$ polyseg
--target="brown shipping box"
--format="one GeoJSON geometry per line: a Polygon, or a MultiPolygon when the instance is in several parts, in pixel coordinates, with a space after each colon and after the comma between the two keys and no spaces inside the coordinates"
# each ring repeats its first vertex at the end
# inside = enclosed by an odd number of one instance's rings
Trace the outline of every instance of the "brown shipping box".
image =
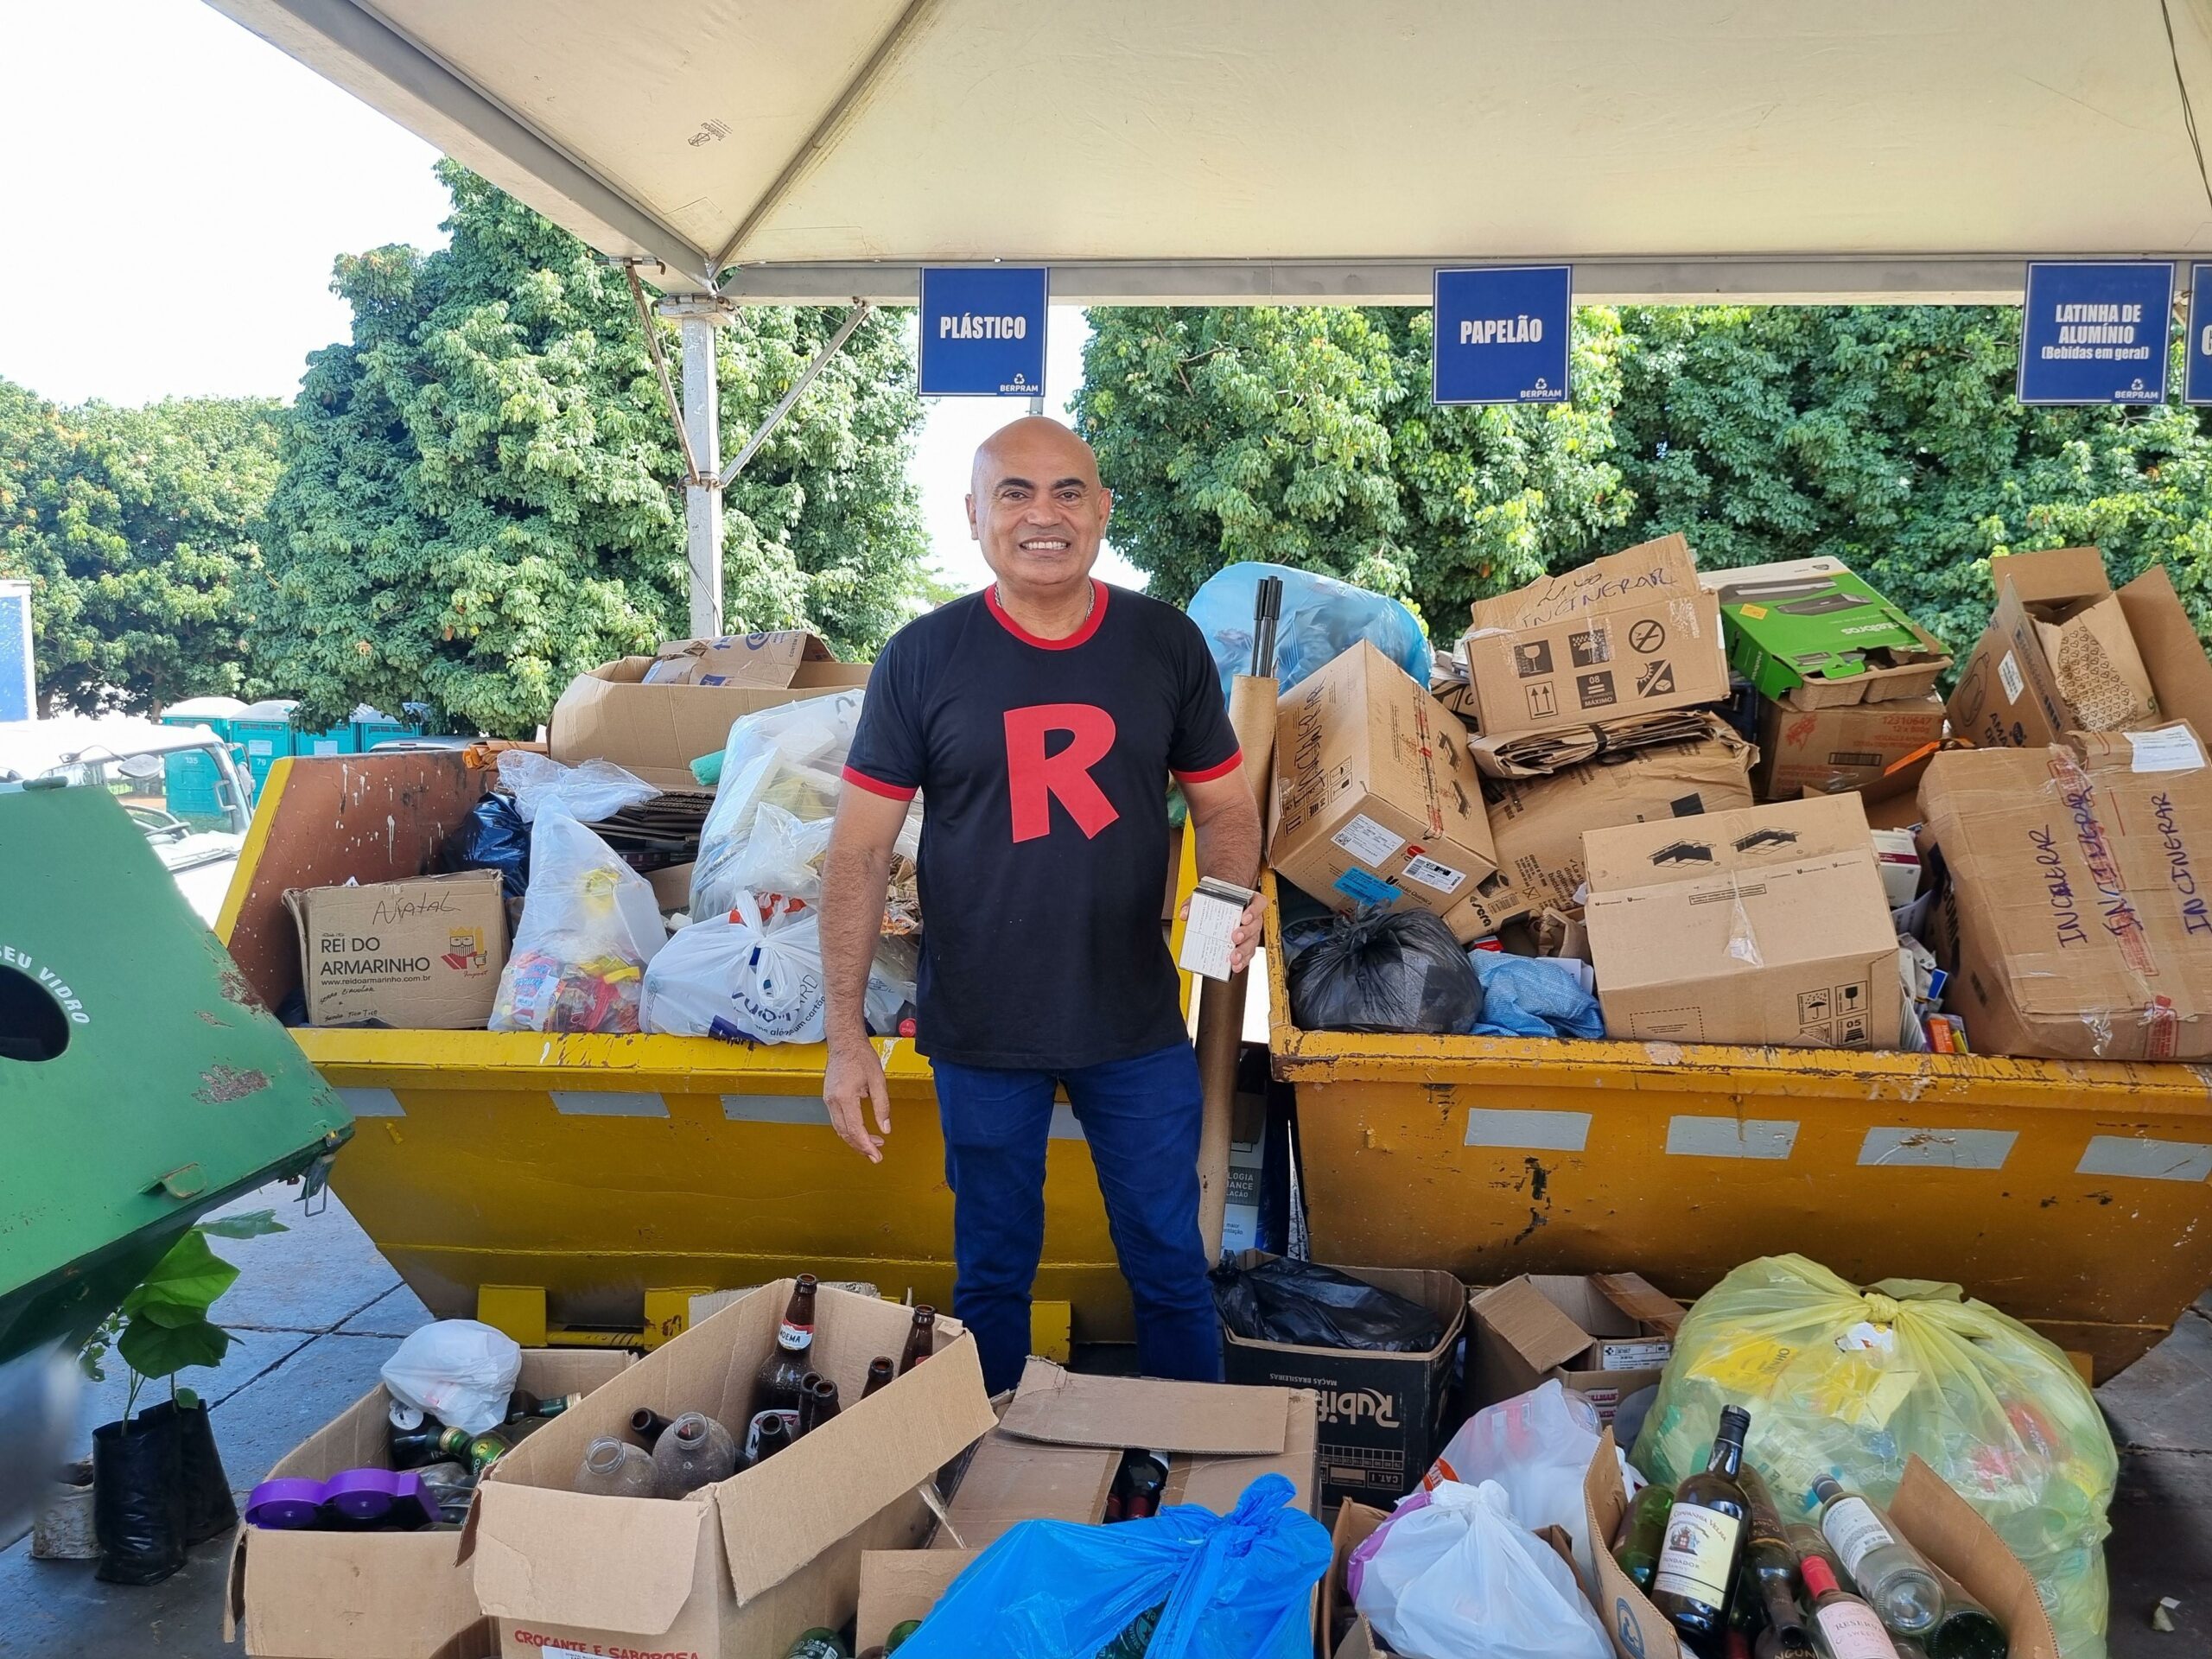
{"type": "Polygon", "coordinates": [[[862,1554],[860,1570],[858,1606],[854,1647],[857,1654],[887,1644],[891,1630],[902,1622],[925,1618],[953,1580],[978,1557],[978,1551],[951,1548],[913,1550],[870,1550],[862,1554]]]}
{"type": "Polygon", "coordinates": [[[1421,686],[1364,641],[1344,652],[1281,697],[1278,706],[1275,786],[1268,861],[1281,874],[1321,902],[1346,913],[1367,906],[1426,908],[1443,918],[1463,943],[1480,937],[1520,910],[1500,877],[1476,771],[1467,755],[1465,728],[1421,686]]]}
{"type": "Polygon", "coordinates": [[[283,898],[299,931],[308,1022],[315,1027],[375,1022],[400,1029],[483,1029],[491,1015],[507,952],[506,917],[498,872],[473,871],[398,881],[287,891],[283,898]]]}
{"type": "Polygon", "coordinates": [[[1718,598],[1700,588],[1692,552],[1681,536],[1671,534],[1472,605],[1472,629],[1462,640],[1481,732],[1487,740],[1586,725],[1634,715],[1723,701],[1730,689],[1718,598]]]}
{"type": "Polygon", "coordinates": [[[2040,749],[1963,750],[1937,756],[1922,785],[1923,849],[1939,854],[1948,880],[1929,942],[1951,977],[1944,1004],[1964,1017],[1974,1052],[2050,1058],[2202,1061],[2212,1056],[2212,771],[2191,728],[2179,723],[2149,734],[2075,734],[2069,745],[2040,749]]]}
{"type": "MultiPolygon", "coordinates": [[[[461,1536],[454,1532],[378,1533],[266,1530],[241,1524],[233,1541],[224,1614],[224,1639],[235,1640],[242,1630],[248,1659],[483,1659],[497,1650],[496,1633],[480,1609],[469,1567],[460,1557],[461,1536]]],[[[347,1469],[389,1467],[389,1396],[381,1384],[281,1459],[266,1478],[324,1480],[347,1469]]],[[[518,1385],[543,1397],[595,1389],[620,1374],[632,1361],[623,1351],[525,1350],[518,1385]]]]}
{"type": "Polygon", "coordinates": [[[1591,889],[1585,915],[1608,1036],[1627,1039],[1884,1049],[1897,1046],[1903,1000],[1897,947],[1864,810],[1855,795],[1841,795],[1591,832],[1584,840],[1591,889]]]}
{"type": "Polygon", "coordinates": [[[1980,747],[2044,747],[2075,731],[2111,731],[2182,718],[2202,733],[2212,729],[2212,667],[2164,568],[2153,566],[2114,594],[2099,549],[2087,547],[2010,555],[1990,561],[1998,600],[1991,623],[1968,658],[1948,704],[1953,734],[1980,747]]]}
{"type": "Polygon", "coordinates": [[[917,1489],[994,1424],[971,1336],[942,1318],[932,1357],[869,1398],[861,1398],[869,1357],[898,1351],[911,1322],[906,1308],[825,1287],[818,1292],[811,1366],[836,1382],[845,1409],[777,1457],[678,1501],[575,1493],[569,1484],[591,1439],[624,1432],[630,1413],[642,1405],[667,1416],[697,1408],[734,1429],[750,1419],[757,1371],[772,1350],[793,1281],[785,1279],[753,1291],[647,1356],[614,1383],[550,1422],[499,1463],[481,1490],[465,1535],[480,1605],[497,1623],[506,1659],[540,1659],[555,1649],[686,1656],[686,1659],[782,1659],[797,1632],[813,1626],[839,1627],[855,1615],[862,1551],[916,1548],[926,1535],[931,1517],[917,1489]]]}
{"type": "Polygon", "coordinates": [[[1300,1510],[1317,1512],[1317,1399],[1311,1391],[1078,1375],[1033,1356],[1006,1414],[978,1446],[961,1478],[932,1548],[982,1549],[1019,1522],[1040,1517],[1088,1524],[1102,1521],[1109,1492],[1127,1447],[1144,1446],[1169,1452],[1171,1463],[1162,1503],[1194,1503],[1225,1515],[1253,1480],[1272,1471],[1291,1479],[1300,1510]]]}
{"type": "Polygon", "coordinates": [[[772,690],[788,688],[803,664],[831,663],[836,659],[825,643],[815,635],[803,631],[781,631],[665,642],[659,647],[645,677],[645,683],[707,686],[740,686],[772,690]]]}
{"type": "MultiPolygon", "coordinates": [[[[2007,1634],[2008,1659],[2059,1659],[2059,1647],[2030,1573],[1980,1514],[1916,1456],[1909,1458],[1904,1477],[1885,1508],[1908,1541],[1990,1611],[2007,1634]]],[[[1697,1659],[1690,1649],[1678,1640],[1669,1621],[1617,1565],[1609,1550],[1599,1549],[1593,1558],[1599,1580],[1592,1599],[1619,1659],[1697,1659]]],[[[1592,1538],[1611,1539],[1629,1509],[1611,1429],[1606,1430],[1588,1466],[1584,1483],[1586,1527],[1592,1538]]]]}
{"type": "Polygon", "coordinates": [[[596,758],[611,760],[664,790],[690,791],[699,787],[689,767],[694,760],[725,748],[732,724],[741,716],[806,698],[866,686],[868,665],[817,661],[800,662],[781,687],[645,683],[659,658],[639,655],[601,665],[572,680],[553,709],[548,725],[548,753],[566,766],[596,758]]]}
{"type": "Polygon", "coordinates": [[[1547,778],[1522,780],[1485,779],[1484,791],[1497,859],[1519,898],[1532,908],[1570,906],[1585,877],[1581,836],[1586,830],[1734,809],[1752,804],[1746,772],[1754,751],[1718,718],[1708,716],[1708,735],[1693,743],[1625,752],[1616,760],[1584,763],[1547,778]]]}
{"type": "Polygon", "coordinates": [[[1316,1659],[1361,1659],[1385,1651],[1365,1618],[1354,1611],[1345,1572],[1352,1554],[1389,1519],[1389,1511],[1348,1499],[1338,1507],[1332,1530],[1332,1560],[1321,1587],[1316,1630],[1316,1659]]]}
{"type": "Polygon", "coordinates": [[[1932,693],[1917,698],[1855,703],[1807,710],[1761,698],[1758,723],[1758,758],[1753,773],[1755,792],[1761,801],[1789,800],[1804,795],[1857,791],[1869,803],[1910,791],[1942,743],[1947,714],[1942,699],[1932,693]]]}
{"type": "Polygon", "coordinates": [[[1634,1273],[1582,1275],[1527,1274],[1473,1294],[1470,1302],[1469,1408],[1471,1411],[1516,1396],[1554,1378],[1592,1401],[1602,1422],[1611,1422],[1622,1398],[1656,1382],[1672,1351],[1674,1336],[1684,1314],[1681,1306],[1634,1273]]]}

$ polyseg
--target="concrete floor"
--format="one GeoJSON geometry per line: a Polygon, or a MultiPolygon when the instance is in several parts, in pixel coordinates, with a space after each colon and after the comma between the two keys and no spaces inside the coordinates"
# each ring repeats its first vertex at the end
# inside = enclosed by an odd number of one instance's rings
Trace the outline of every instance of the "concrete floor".
{"type": "MultiPolygon", "coordinates": [[[[241,1277],[216,1311],[238,1338],[222,1368],[186,1378],[211,1403],[226,1471],[241,1498],[277,1459],[374,1385],[379,1368],[402,1336],[430,1317],[337,1202],[314,1219],[301,1217],[290,1188],[278,1186],[233,1207],[243,1210],[274,1207],[292,1231],[249,1241],[217,1241],[218,1251],[241,1268],[241,1277]]],[[[2212,1649],[2212,1293],[2206,1296],[2160,1347],[2098,1392],[2124,1453],[2110,1544],[2113,1659],[2192,1659],[2212,1649]],[[2163,1595],[2180,1599],[2172,1635],[2152,1630],[2149,1611],[2163,1595]]],[[[68,1659],[88,1654],[188,1659],[224,1659],[220,1625],[228,1540],[198,1548],[184,1570],[156,1587],[129,1588],[99,1584],[88,1563],[31,1561],[26,1539],[0,1549],[0,1654],[7,1659],[68,1659]]],[[[119,1414],[124,1392],[119,1376],[88,1391],[81,1417],[86,1452],[92,1427],[119,1414]]]]}

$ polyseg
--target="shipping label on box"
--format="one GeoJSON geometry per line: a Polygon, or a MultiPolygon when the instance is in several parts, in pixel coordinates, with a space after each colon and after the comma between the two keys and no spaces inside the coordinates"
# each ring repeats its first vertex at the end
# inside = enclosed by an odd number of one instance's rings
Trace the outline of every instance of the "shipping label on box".
{"type": "Polygon", "coordinates": [[[379,1023],[399,1029],[482,1029],[489,1020],[506,956],[505,912],[498,872],[474,871],[409,880],[289,891],[283,895],[297,926],[302,946],[302,990],[311,1026],[379,1023]]]}

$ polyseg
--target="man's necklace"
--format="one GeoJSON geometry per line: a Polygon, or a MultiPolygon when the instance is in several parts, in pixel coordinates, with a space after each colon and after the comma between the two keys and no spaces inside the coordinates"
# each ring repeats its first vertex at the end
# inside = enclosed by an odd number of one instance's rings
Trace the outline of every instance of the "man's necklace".
{"type": "MultiPolygon", "coordinates": [[[[1082,617],[1078,619],[1077,630],[1071,632],[1078,631],[1090,619],[1095,608],[1096,597],[1096,585],[1087,582],[1085,586],[1086,605],[1082,617]]],[[[1006,601],[1002,584],[995,581],[992,589],[1001,609],[1012,615],[1011,608],[1006,601]]]]}

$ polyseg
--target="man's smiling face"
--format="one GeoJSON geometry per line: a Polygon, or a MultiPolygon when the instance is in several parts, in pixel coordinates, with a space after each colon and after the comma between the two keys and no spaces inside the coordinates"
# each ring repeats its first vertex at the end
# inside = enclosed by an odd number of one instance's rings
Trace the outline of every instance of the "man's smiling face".
{"type": "Polygon", "coordinates": [[[1006,588],[1022,597],[1049,603],[1085,580],[1096,559],[1111,506],[1110,494],[1102,487],[1091,449],[1066,428],[1043,416],[1019,420],[990,436],[977,451],[967,502],[971,527],[987,562],[1006,588]]]}

